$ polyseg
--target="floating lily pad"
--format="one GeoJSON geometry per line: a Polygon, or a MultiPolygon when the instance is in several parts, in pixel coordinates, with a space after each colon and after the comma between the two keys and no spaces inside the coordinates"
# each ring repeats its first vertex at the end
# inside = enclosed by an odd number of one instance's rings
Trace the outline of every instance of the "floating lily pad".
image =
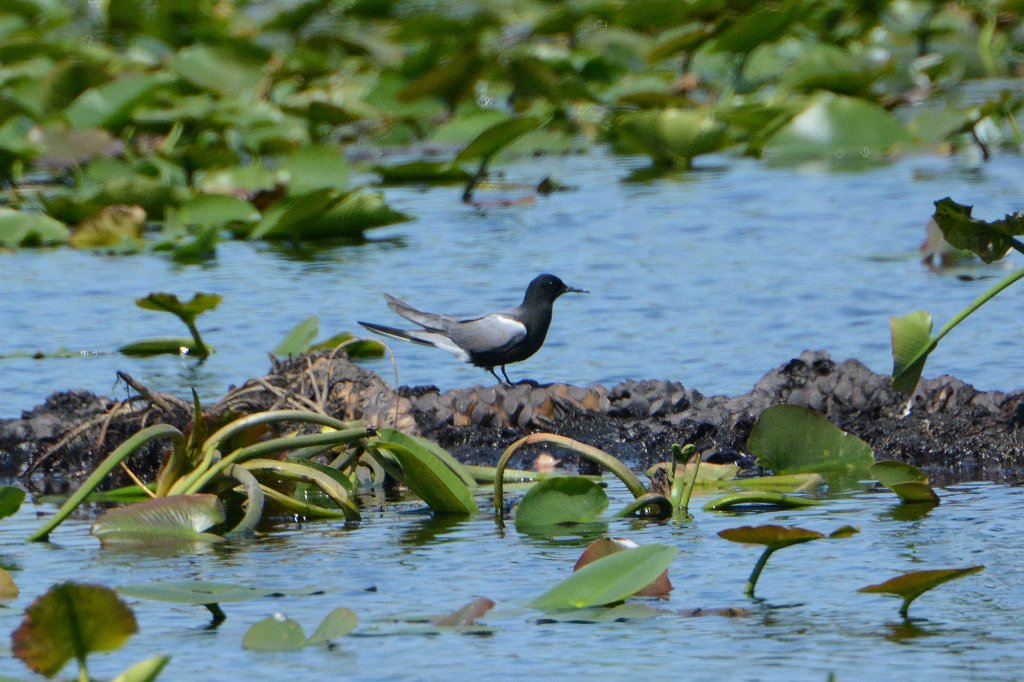
{"type": "Polygon", "coordinates": [[[748,438],[748,450],[757,456],[757,464],[780,474],[815,472],[821,474],[832,484],[843,481],[855,480],[866,475],[868,467],[874,462],[873,452],[868,444],[855,436],[839,429],[821,414],[801,406],[784,404],[769,407],[761,413],[748,438]]]}
{"type": "Polygon", "coordinates": [[[65,582],[52,587],[28,606],[24,619],[12,635],[12,652],[33,671],[50,677],[58,673],[71,658],[76,658],[83,666],[88,653],[118,649],[138,630],[134,614],[112,589],[98,585],[65,582]]]}
{"type": "Polygon", "coordinates": [[[196,494],[156,498],[111,510],[105,513],[93,524],[92,533],[103,545],[118,544],[142,544],[149,545],[202,542],[220,542],[225,538],[202,531],[225,521],[224,511],[218,496],[210,494],[196,494]]]}
{"type": "Polygon", "coordinates": [[[666,570],[677,553],[677,547],[658,544],[651,544],[623,550],[595,561],[575,572],[571,576],[532,601],[530,605],[543,610],[575,609],[618,602],[642,590],[666,570]]]}
{"type": "Polygon", "coordinates": [[[889,594],[903,598],[903,602],[900,609],[900,616],[907,618],[910,604],[922,594],[945,582],[980,572],[985,569],[983,565],[978,565],[965,568],[928,570],[910,572],[894,577],[882,583],[861,587],[857,592],[889,594]]]}
{"type": "Polygon", "coordinates": [[[546,479],[535,484],[523,497],[516,508],[515,521],[517,529],[521,530],[555,526],[561,524],[586,523],[597,519],[609,505],[608,496],[600,485],[583,477],[573,476],[560,476],[546,479]]]}
{"type": "Polygon", "coordinates": [[[624,139],[639,150],[649,155],[656,162],[688,167],[694,157],[724,149],[730,142],[728,126],[707,112],[671,108],[657,111],[647,111],[624,114],[616,119],[615,128],[624,139]]]}
{"type": "Polygon", "coordinates": [[[307,639],[302,627],[298,622],[279,613],[255,623],[243,637],[242,646],[247,649],[259,651],[291,651],[300,649],[310,645],[329,642],[343,637],[349,634],[356,628],[358,620],[354,612],[344,607],[339,607],[330,612],[322,621],[312,636],[307,639]]]}
{"type": "Polygon", "coordinates": [[[117,588],[120,593],[133,597],[181,604],[200,605],[229,602],[240,602],[269,597],[290,596],[303,596],[323,593],[319,590],[255,588],[236,584],[197,580],[179,580],[177,581],[155,581],[148,583],[125,585],[117,588]]]}
{"type": "Polygon", "coordinates": [[[168,73],[156,72],[149,74],[129,75],[86,90],[73,101],[64,111],[64,116],[71,126],[78,129],[99,128],[116,128],[127,123],[133,109],[140,104],[150,99],[156,91],[174,82],[174,77],[168,73]]]}
{"type": "Polygon", "coordinates": [[[894,492],[905,502],[938,504],[940,500],[938,496],[929,484],[928,479],[924,474],[914,467],[908,464],[896,461],[881,461],[871,466],[869,470],[870,475],[877,479],[881,484],[894,492]]]}

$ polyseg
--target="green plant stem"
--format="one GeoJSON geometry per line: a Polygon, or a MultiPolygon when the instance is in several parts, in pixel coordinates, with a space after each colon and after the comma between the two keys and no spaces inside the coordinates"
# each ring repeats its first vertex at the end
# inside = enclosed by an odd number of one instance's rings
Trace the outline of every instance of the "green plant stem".
{"type": "Polygon", "coordinates": [[[245,487],[248,503],[243,519],[226,535],[246,535],[252,533],[255,529],[262,517],[264,504],[264,497],[259,483],[253,475],[245,468],[237,464],[229,467],[225,470],[225,475],[235,479],[245,487]]]}
{"type": "Polygon", "coordinates": [[[585,458],[602,466],[610,471],[624,483],[636,499],[648,492],[633,472],[617,458],[599,449],[563,436],[547,433],[535,433],[524,437],[509,445],[502,455],[496,467],[494,483],[494,506],[499,519],[503,508],[504,469],[513,454],[523,446],[536,443],[547,443],[559,446],[574,452],[585,458]]]}
{"type": "Polygon", "coordinates": [[[911,604],[916,598],[918,595],[917,594],[904,598],[899,611],[899,615],[906,620],[909,619],[908,611],[911,604]]]}
{"type": "MultiPolygon", "coordinates": [[[[940,340],[961,322],[1000,292],[1024,277],[1024,268],[1012,273],[988,290],[946,323],[932,339],[926,350],[915,358],[915,362],[921,357],[929,354],[936,346],[940,340]]],[[[1014,239],[1014,248],[1024,251],[1024,245],[1014,239]]]]}
{"type": "Polygon", "coordinates": [[[290,513],[301,515],[313,518],[348,519],[344,512],[315,505],[293,498],[265,485],[260,485],[265,497],[290,513]]]}
{"type": "Polygon", "coordinates": [[[183,319],[193,339],[194,343],[193,349],[196,355],[201,359],[206,359],[210,354],[209,348],[206,345],[201,338],[193,319],[183,319]]]}
{"type": "Polygon", "coordinates": [[[173,439],[176,444],[184,440],[184,435],[174,426],[167,424],[159,424],[145,428],[128,439],[106,457],[96,469],[64,504],[49,522],[30,536],[27,541],[38,541],[48,539],[48,534],[68,517],[102,481],[105,477],[125,459],[148,442],[154,440],[168,437],[173,439]]]}
{"type": "Polygon", "coordinates": [[[769,558],[776,549],[767,546],[766,548],[756,563],[749,577],[745,587],[745,594],[749,597],[753,597],[756,584],[763,569],[769,558]]]}
{"type": "Polygon", "coordinates": [[[249,472],[263,471],[272,473],[280,477],[315,485],[334,502],[344,513],[347,520],[352,521],[359,521],[361,517],[356,505],[352,502],[346,489],[338,482],[325,473],[311,467],[296,463],[273,460],[254,459],[246,463],[245,467],[249,472]]]}

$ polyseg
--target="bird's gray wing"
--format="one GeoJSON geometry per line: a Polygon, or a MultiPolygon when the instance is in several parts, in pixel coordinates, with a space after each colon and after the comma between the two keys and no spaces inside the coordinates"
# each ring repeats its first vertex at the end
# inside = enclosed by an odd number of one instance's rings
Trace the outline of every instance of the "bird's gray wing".
{"type": "Polygon", "coordinates": [[[458,321],[455,317],[443,314],[430,313],[418,310],[385,292],[384,296],[388,306],[392,311],[404,318],[429,330],[442,331],[449,325],[458,321]]]}
{"type": "Polygon", "coordinates": [[[493,313],[482,317],[450,321],[445,331],[454,343],[472,354],[500,351],[520,343],[527,335],[527,329],[524,323],[504,313],[493,313]]]}

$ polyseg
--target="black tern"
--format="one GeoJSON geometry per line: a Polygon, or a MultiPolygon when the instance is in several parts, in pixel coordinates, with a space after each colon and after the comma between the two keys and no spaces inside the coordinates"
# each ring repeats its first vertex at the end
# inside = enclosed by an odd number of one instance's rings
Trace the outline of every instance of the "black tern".
{"type": "Polygon", "coordinates": [[[505,369],[505,365],[525,360],[538,351],[544,342],[552,317],[553,302],[561,295],[568,292],[589,293],[585,290],[568,286],[559,278],[550,274],[543,274],[530,281],[521,305],[509,309],[473,318],[457,318],[450,315],[422,312],[388,294],[384,294],[388,307],[400,316],[422,327],[422,329],[405,330],[378,324],[360,321],[360,325],[378,334],[446,350],[459,359],[485,369],[501,382],[494,369],[499,366],[507,384],[512,384],[505,369]]]}

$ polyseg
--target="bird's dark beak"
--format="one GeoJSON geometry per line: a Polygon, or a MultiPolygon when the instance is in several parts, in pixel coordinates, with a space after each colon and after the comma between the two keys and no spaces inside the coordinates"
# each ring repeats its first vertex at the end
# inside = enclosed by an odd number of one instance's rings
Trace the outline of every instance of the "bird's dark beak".
{"type": "Polygon", "coordinates": [[[591,293],[590,291],[574,287],[566,286],[565,291],[567,293],[582,293],[587,294],[591,293]]]}

